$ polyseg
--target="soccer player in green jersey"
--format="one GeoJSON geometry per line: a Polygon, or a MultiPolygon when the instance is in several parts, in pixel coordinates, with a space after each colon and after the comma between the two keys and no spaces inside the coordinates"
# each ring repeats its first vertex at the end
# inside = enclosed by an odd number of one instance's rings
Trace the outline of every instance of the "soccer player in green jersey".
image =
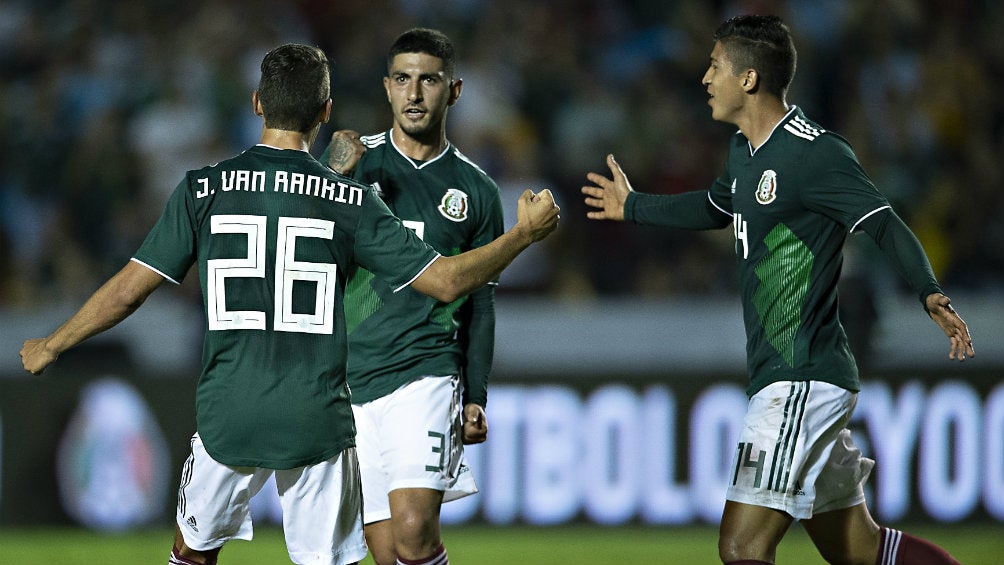
{"type": "Polygon", "coordinates": [[[127,318],[163,281],[180,282],[193,264],[198,267],[207,322],[202,369],[196,392],[197,431],[182,474],[171,564],[215,563],[220,549],[229,539],[252,537],[248,501],[274,474],[283,510],[287,550],[294,563],[333,564],[356,562],[366,555],[362,521],[362,495],[355,447],[355,431],[345,376],[347,348],[343,302],[348,272],[357,264],[390,281],[396,292],[410,287],[443,302],[451,302],[491,281],[524,249],[555,229],[559,213],[548,191],[525,191],[518,204],[520,217],[516,226],[487,245],[459,256],[442,256],[403,225],[369,187],[332,172],[307,152],[331,109],[329,70],[326,55],[315,47],[291,44],[272,49],[262,60],[260,83],[252,95],[253,108],[264,120],[260,143],[235,157],[186,174],[171,197],[163,213],[131,261],[88,299],[80,310],[47,338],[26,340],[20,353],[25,370],[37,375],[67,349],[127,318]]]}
{"type": "Polygon", "coordinates": [[[958,563],[939,546],[876,523],[866,507],[862,486],[875,462],[861,456],[846,429],[859,391],[858,372],[837,314],[837,287],[845,238],[851,232],[867,232],[916,293],[926,311],[949,338],[949,358],[962,360],[975,354],[967,327],[940,288],[920,243],[869,180],[846,140],[809,120],[798,107],[787,105],[786,93],[796,67],[796,52],[787,26],[775,16],[740,16],[724,22],[715,33],[709,68],[703,78],[714,120],[735,124],[740,129],[731,139],[725,169],[708,190],[669,195],[635,193],[613,155],[606,157],[612,179],[592,172],[586,176],[592,184],[582,188],[591,219],[627,220],[640,224],[696,229],[733,227],[747,341],[750,398],[720,528],[719,554],[724,564],[772,564],[777,546],[794,519],[800,520],[824,558],[831,563],[895,565],[933,565],[958,563]]]}
{"type": "MultiPolygon", "coordinates": [[[[394,294],[392,281],[359,267],[352,273],[346,288],[346,319],[349,342],[348,378],[357,428],[357,448],[363,484],[365,535],[376,565],[392,565],[399,562],[445,565],[449,561],[441,539],[440,512],[442,503],[477,492],[475,481],[463,458],[463,444],[484,442],[487,437],[487,383],[494,352],[494,280],[468,296],[452,302],[439,301],[408,289],[394,294]]],[[[455,50],[449,38],[437,30],[418,28],[401,33],[389,50],[384,85],[393,116],[392,129],[354,141],[352,132],[336,132],[322,160],[341,172],[354,165],[352,178],[374,187],[394,214],[441,254],[452,255],[487,244],[504,231],[500,193],[495,182],[445,138],[447,109],[459,99],[463,82],[455,73],[455,50]]]]}

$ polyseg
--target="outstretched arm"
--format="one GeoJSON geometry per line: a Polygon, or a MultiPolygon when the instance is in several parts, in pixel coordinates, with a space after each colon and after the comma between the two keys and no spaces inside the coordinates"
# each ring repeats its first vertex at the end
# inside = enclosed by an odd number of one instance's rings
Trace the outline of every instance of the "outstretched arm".
{"type": "Polygon", "coordinates": [[[441,256],[411,283],[411,287],[419,292],[443,302],[450,302],[470,293],[496,278],[518,255],[532,244],[545,238],[558,226],[560,208],[555,204],[550,191],[546,189],[537,194],[528,189],[518,198],[517,213],[517,223],[508,231],[488,244],[454,256],[441,256]]]}
{"type": "Polygon", "coordinates": [[[600,220],[631,221],[635,224],[696,230],[720,229],[732,223],[731,213],[713,204],[708,191],[700,190],[670,195],[641,193],[633,190],[627,177],[612,155],[607,155],[607,164],[611,173],[611,178],[591,172],[586,176],[595,186],[583,186],[581,192],[586,195],[585,204],[595,209],[587,212],[587,218],[600,220]]]}
{"type": "Polygon", "coordinates": [[[63,352],[89,338],[111,328],[132,314],[164,280],[160,274],[131,260],[127,265],[95,292],[75,314],[48,337],[26,340],[20,352],[24,368],[33,374],[40,374],[63,352]]]}
{"type": "Polygon", "coordinates": [[[975,354],[968,328],[966,324],[951,305],[951,301],[942,291],[935,278],[928,259],[921,245],[911,230],[893,210],[887,209],[873,214],[859,223],[858,228],[869,234],[900,275],[904,278],[918,295],[929,315],[948,337],[950,342],[949,359],[965,360],[966,356],[973,357],[975,354]]]}

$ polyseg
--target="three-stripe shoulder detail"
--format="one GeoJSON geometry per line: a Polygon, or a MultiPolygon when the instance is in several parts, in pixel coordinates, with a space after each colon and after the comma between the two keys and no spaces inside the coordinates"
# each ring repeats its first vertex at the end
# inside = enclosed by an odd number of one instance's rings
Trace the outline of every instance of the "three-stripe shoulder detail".
{"type": "Polygon", "coordinates": [[[453,154],[460,160],[466,163],[483,175],[488,176],[484,170],[465,155],[461,151],[455,147],[453,147],[453,154]]]}
{"type": "Polygon", "coordinates": [[[379,133],[360,137],[361,142],[368,148],[372,148],[377,147],[386,143],[387,132],[379,133]]]}
{"type": "Polygon", "coordinates": [[[783,126],[785,130],[792,134],[810,141],[813,141],[827,130],[818,128],[799,116],[795,116],[783,126]]]}

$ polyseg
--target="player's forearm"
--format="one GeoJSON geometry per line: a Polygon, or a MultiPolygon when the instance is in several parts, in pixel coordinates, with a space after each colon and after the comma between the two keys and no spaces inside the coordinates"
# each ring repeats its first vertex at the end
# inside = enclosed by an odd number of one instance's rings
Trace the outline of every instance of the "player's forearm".
{"type": "Polygon", "coordinates": [[[77,312],[46,339],[46,347],[57,355],[75,346],[84,341],[113,327],[133,313],[159,284],[162,278],[146,268],[131,261],[127,266],[109,280],[93,294],[77,312]]]}
{"type": "Polygon", "coordinates": [[[727,225],[731,221],[730,217],[715,208],[710,204],[707,191],[692,191],[674,195],[651,194],[631,192],[625,203],[625,220],[638,224],[665,227],[671,227],[694,230],[719,229],[727,225]]]}
{"type": "Polygon", "coordinates": [[[483,407],[487,405],[487,390],[489,376],[493,362],[495,337],[495,324],[494,287],[490,284],[472,293],[470,300],[470,317],[467,321],[463,341],[465,349],[464,384],[464,404],[475,403],[483,407]]]}
{"type": "Polygon", "coordinates": [[[443,302],[451,302],[472,292],[498,277],[502,272],[519,254],[534,242],[533,234],[518,223],[503,235],[488,244],[455,256],[444,256],[439,258],[420,276],[411,284],[414,289],[443,302]]]}

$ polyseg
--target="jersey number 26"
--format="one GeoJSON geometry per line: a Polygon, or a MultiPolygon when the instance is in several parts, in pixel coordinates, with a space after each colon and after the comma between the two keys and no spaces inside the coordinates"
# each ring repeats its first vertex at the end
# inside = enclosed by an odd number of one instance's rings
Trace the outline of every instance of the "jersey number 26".
{"type": "MultiPolygon", "coordinates": [[[[274,280],[275,284],[273,331],[321,334],[332,334],[335,305],[337,269],[335,264],[295,261],[297,238],[316,238],[332,240],[335,222],[311,218],[279,217],[278,222],[274,280]],[[292,302],[294,281],[308,281],[316,283],[315,301],[313,313],[293,313],[292,302]]],[[[227,310],[225,293],[226,279],[230,277],[266,278],[266,263],[265,258],[267,217],[251,215],[220,215],[211,217],[211,233],[246,234],[248,255],[240,258],[212,259],[207,261],[207,310],[209,330],[266,330],[266,312],[251,310],[227,310]]]]}

